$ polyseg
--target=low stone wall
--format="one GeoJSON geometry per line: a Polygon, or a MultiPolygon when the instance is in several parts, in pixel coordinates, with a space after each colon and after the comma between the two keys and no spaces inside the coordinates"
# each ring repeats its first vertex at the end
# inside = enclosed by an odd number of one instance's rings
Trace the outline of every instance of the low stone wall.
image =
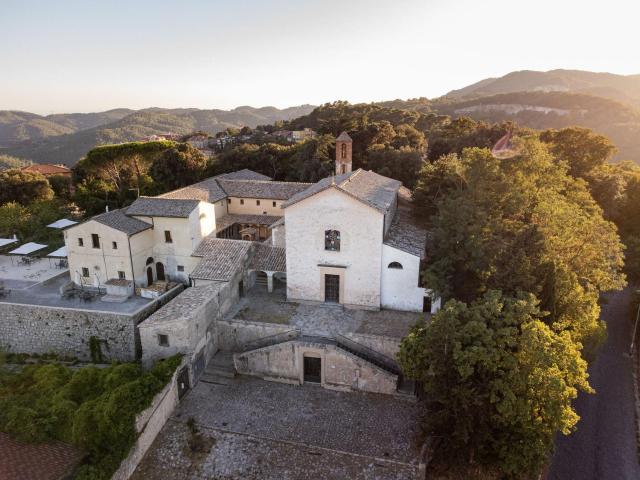
{"type": "Polygon", "coordinates": [[[344,336],[353,341],[386,356],[395,361],[400,348],[401,339],[392,337],[368,334],[350,333],[345,333],[344,336]]]}
{"type": "Polygon", "coordinates": [[[139,356],[140,348],[137,325],[160,305],[174,297],[182,288],[178,287],[130,315],[101,311],[7,303],[0,303],[0,348],[12,353],[43,354],[51,353],[67,357],[72,357],[85,361],[91,361],[90,338],[94,337],[99,340],[103,358],[107,361],[135,361],[139,356]]]}
{"type": "Polygon", "coordinates": [[[242,320],[233,319],[231,320],[218,320],[217,324],[218,330],[218,348],[223,351],[234,352],[239,352],[243,351],[257,341],[270,337],[285,335],[290,332],[292,336],[298,336],[292,332],[297,332],[291,326],[268,323],[246,321],[242,320]]]}
{"type": "Polygon", "coordinates": [[[118,469],[111,478],[111,480],[127,480],[133,473],[160,431],[179,403],[177,377],[183,366],[182,364],[176,371],[168,385],[153,399],[151,406],[139,414],[136,419],[136,430],[139,436],[126,459],[122,461],[118,469]]]}

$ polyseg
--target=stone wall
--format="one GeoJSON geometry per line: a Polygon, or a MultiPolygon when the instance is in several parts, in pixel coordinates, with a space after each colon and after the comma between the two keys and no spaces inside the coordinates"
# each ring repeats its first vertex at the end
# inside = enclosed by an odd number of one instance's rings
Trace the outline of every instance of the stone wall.
{"type": "Polygon", "coordinates": [[[400,348],[401,339],[393,337],[378,335],[353,333],[349,332],[344,334],[344,336],[353,341],[379,353],[395,361],[400,348]]]}
{"type": "Polygon", "coordinates": [[[233,319],[231,320],[220,320],[217,322],[218,326],[218,348],[223,351],[236,352],[244,351],[249,346],[255,342],[264,339],[265,341],[269,338],[274,337],[280,338],[281,336],[289,334],[293,337],[299,332],[288,325],[281,325],[269,323],[253,322],[233,319]]]}
{"type": "Polygon", "coordinates": [[[351,390],[390,394],[396,393],[398,377],[349,352],[329,343],[295,340],[243,353],[234,354],[234,361],[236,369],[241,374],[257,376],[267,380],[277,381],[285,383],[300,384],[304,382],[304,373],[303,369],[304,357],[313,357],[321,359],[321,384],[326,388],[346,391],[351,390]]]}
{"type": "Polygon", "coordinates": [[[195,369],[204,367],[209,358],[220,348],[218,328],[218,323],[239,300],[239,281],[243,281],[245,286],[251,285],[251,279],[247,272],[248,258],[239,266],[231,280],[227,282],[206,282],[187,289],[170,303],[156,312],[141,324],[139,328],[141,339],[143,365],[148,366],[158,359],[168,357],[178,353],[185,354],[189,367],[191,384],[195,384],[199,372],[195,369]],[[160,345],[160,335],[166,335],[168,345],[160,345]]]}
{"type": "Polygon", "coordinates": [[[133,473],[160,431],[179,403],[177,377],[182,368],[182,366],[177,369],[168,385],[158,394],[154,398],[150,406],[136,417],[136,430],[139,435],[127,458],[122,461],[118,469],[111,478],[111,480],[127,480],[133,473]]]}
{"type": "Polygon", "coordinates": [[[0,303],[0,348],[12,353],[43,354],[51,353],[67,357],[72,357],[85,361],[91,361],[90,338],[95,336],[100,342],[103,358],[107,361],[135,361],[139,356],[140,346],[137,325],[160,305],[167,302],[179,292],[182,287],[178,287],[130,315],[99,311],[8,303],[0,303]]]}

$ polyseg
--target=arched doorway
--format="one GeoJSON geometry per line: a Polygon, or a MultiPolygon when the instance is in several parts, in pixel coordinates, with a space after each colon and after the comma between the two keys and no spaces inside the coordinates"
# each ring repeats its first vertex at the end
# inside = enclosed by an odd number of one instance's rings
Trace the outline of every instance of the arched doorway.
{"type": "Polygon", "coordinates": [[[153,270],[151,266],[147,267],[147,279],[148,285],[151,285],[153,282],[153,270]]]}
{"type": "Polygon", "coordinates": [[[164,267],[163,263],[157,261],[156,266],[156,276],[158,281],[166,281],[164,267]]]}

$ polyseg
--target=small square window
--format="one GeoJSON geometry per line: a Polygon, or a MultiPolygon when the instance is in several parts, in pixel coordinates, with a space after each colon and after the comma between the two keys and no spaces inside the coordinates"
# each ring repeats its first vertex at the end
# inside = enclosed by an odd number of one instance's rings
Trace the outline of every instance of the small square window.
{"type": "Polygon", "coordinates": [[[86,278],[90,277],[89,276],[89,269],[86,267],[82,267],[82,276],[86,278]]]}
{"type": "Polygon", "coordinates": [[[229,197],[227,200],[228,205],[229,204],[233,203],[232,202],[232,201],[229,197]]]}
{"type": "Polygon", "coordinates": [[[78,241],[78,245],[79,247],[83,247],[84,243],[83,242],[83,238],[79,238],[77,239],[78,241]]]}
{"type": "Polygon", "coordinates": [[[117,272],[118,274],[118,278],[121,279],[126,279],[126,276],[124,271],[119,271],[117,272]]]}
{"type": "Polygon", "coordinates": [[[259,206],[260,206],[260,200],[256,200],[256,205],[259,206]]]}
{"type": "Polygon", "coordinates": [[[180,272],[184,272],[184,266],[182,265],[178,265],[177,267],[177,271],[180,272]]]}
{"type": "Polygon", "coordinates": [[[158,337],[158,344],[161,346],[169,346],[169,339],[168,335],[164,334],[159,334],[158,337]]]}
{"type": "Polygon", "coordinates": [[[276,207],[276,201],[273,201],[272,204],[273,207],[276,207]]]}
{"type": "Polygon", "coordinates": [[[171,231],[165,230],[164,233],[165,239],[165,243],[173,243],[172,238],[171,231]]]}
{"type": "Polygon", "coordinates": [[[240,204],[243,205],[244,205],[244,199],[240,199],[240,204]]]}
{"type": "Polygon", "coordinates": [[[113,241],[112,244],[112,249],[116,250],[118,247],[117,242],[113,241]]]}

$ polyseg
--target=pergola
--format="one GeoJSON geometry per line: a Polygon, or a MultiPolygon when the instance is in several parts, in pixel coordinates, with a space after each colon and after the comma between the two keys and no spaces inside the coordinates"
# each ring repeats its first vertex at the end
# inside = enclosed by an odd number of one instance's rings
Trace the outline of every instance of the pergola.
{"type": "MultiPolygon", "coordinates": [[[[10,255],[23,257],[21,258],[26,259],[31,255],[36,252],[41,250],[47,248],[47,245],[40,244],[33,242],[29,242],[7,253],[10,255]]],[[[22,260],[26,263],[28,263],[28,260],[22,260]]]]}
{"type": "Polygon", "coordinates": [[[18,242],[17,238],[0,238],[0,249],[12,244],[18,242]]]}
{"type": "Polygon", "coordinates": [[[51,258],[60,260],[56,264],[57,267],[62,268],[66,268],[68,265],[66,260],[67,256],[67,249],[65,245],[47,255],[51,264],[51,258]]]}
{"type": "Polygon", "coordinates": [[[78,223],[78,222],[64,218],[56,221],[48,225],[47,226],[47,227],[57,229],[64,229],[74,225],[78,223]]]}

